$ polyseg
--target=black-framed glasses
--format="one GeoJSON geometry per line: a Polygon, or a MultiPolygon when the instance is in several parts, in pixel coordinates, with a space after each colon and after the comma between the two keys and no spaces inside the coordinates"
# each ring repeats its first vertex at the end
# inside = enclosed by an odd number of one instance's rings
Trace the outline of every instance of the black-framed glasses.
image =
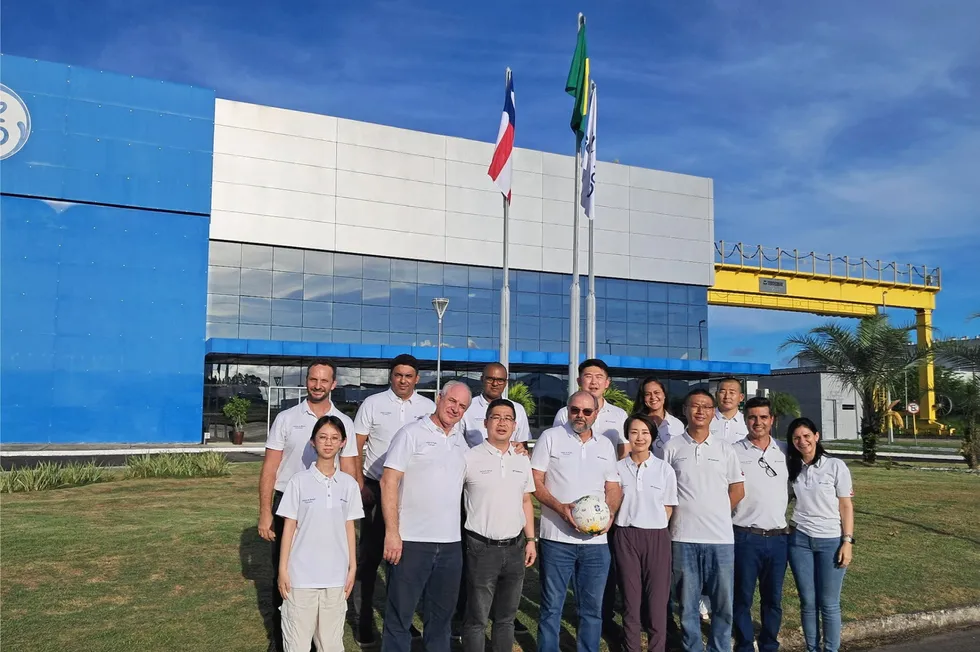
{"type": "Polygon", "coordinates": [[[777,477],[777,472],[767,463],[763,455],[758,461],[759,466],[764,469],[768,477],[777,477]]]}
{"type": "Polygon", "coordinates": [[[505,384],[508,380],[507,378],[491,377],[484,377],[484,382],[494,385],[505,384]]]}

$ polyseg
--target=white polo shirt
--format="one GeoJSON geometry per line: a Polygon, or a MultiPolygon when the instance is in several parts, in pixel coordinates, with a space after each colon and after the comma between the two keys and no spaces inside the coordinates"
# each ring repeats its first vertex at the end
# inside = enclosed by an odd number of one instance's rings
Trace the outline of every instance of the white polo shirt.
{"type": "MultiPolygon", "coordinates": [[[[593,432],[606,438],[613,444],[614,451],[618,450],[617,446],[629,443],[623,431],[625,421],[628,416],[625,410],[613,405],[606,400],[600,409],[592,428],[593,432]]],[[[554,420],[553,427],[563,426],[568,423],[568,407],[566,406],[559,410],[554,420]]]]}
{"type": "MultiPolygon", "coordinates": [[[[306,399],[296,405],[279,413],[270,429],[265,448],[284,452],[277,472],[275,490],[282,492],[293,475],[310,467],[316,460],[316,451],[310,444],[313,429],[318,419],[310,408],[306,399]]],[[[347,437],[344,447],[340,455],[344,457],[356,457],[358,454],[352,421],[331,402],[331,409],[325,414],[338,417],[344,425],[347,437]]]]}
{"type": "Polygon", "coordinates": [[[288,573],[292,588],[343,588],[346,583],[350,558],[346,528],[347,521],[363,518],[364,514],[358,484],[354,478],[338,470],[329,478],[314,466],[295,474],[288,482],[277,511],[278,516],[297,520],[297,527],[288,561],[288,573]]]}
{"type": "Polygon", "coordinates": [[[660,459],[651,454],[647,460],[637,465],[629,455],[617,463],[618,473],[621,479],[624,498],[616,517],[616,525],[622,527],[633,527],[647,529],[663,529],[669,526],[664,506],[674,506],[678,504],[676,476],[672,468],[660,459]]]}
{"type": "Polygon", "coordinates": [[[837,538],[842,535],[839,498],[854,496],[851,474],[842,460],[824,455],[813,465],[804,465],[800,473],[793,484],[796,502],[792,518],[798,530],[809,536],[817,538],[837,538]]]}
{"type": "Polygon", "coordinates": [[[748,436],[748,430],[741,412],[737,411],[731,419],[726,419],[719,410],[716,409],[715,414],[710,425],[710,430],[711,434],[721,438],[728,444],[733,444],[748,436]]]}
{"type": "Polygon", "coordinates": [[[664,460],[674,469],[677,479],[678,505],[672,516],[670,527],[673,541],[691,543],[714,544],[734,544],[734,539],[728,490],[730,484],[744,482],[738,459],[732,447],[713,435],[709,435],[705,441],[698,445],[686,431],[681,436],[673,438],[665,447],[664,460]]]}
{"type": "Polygon", "coordinates": [[[403,541],[445,543],[460,541],[460,513],[462,488],[465,471],[465,454],[468,449],[459,423],[448,436],[430,418],[426,417],[406,425],[395,434],[385,460],[384,466],[404,473],[400,486],[399,507],[399,533],[403,541]]]}
{"type": "MultiPolygon", "coordinates": [[[[567,424],[545,430],[536,441],[531,458],[532,469],[545,472],[545,485],[555,498],[562,503],[571,503],[586,495],[605,496],[605,482],[621,482],[616,467],[616,452],[609,439],[592,435],[583,445],[579,436],[567,424]]],[[[543,539],[566,543],[591,544],[606,544],[608,535],[591,536],[581,533],[571,527],[562,517],[547,506],[542,505],[539,536],[543,539]]]]}
{"type": "Polygon", "coordinates": [[[385,457],[395,433],[403,426],[435,412],[435,402],[416,393],[406,400],[402,400],[390,389],[368,397],[360,406],[354,420],[354,429],[357,434],[368,436],[364,456],[364,475],[379,482],[383,472],[385,457]]]}
{"type": "MultiPolygon", "coordinates": [[[[487,431],[484,423],[489,403],[482,393],[473,397],[472,401],[463,418],[465,429],[465,437],[468,444],[471,448],[480,445],[487,437],[487,431]]],[[[516,428],[511,440],[515,442],[525,442],[529,440],[530,432],[529,423],[525,409],[520,403],[512,401],[516,414],[516,428]]]]}
{"type": "Polygon", "coordinates": [[[685,430],[685,426],[679,419],[665,412],[665,416],[658,428],[658,434],[651,447],[651,452],[658,458],[663,460],[664,448],[671,438],[681,435],[685,430]]]}
{"type": "Polygon", "coordinates": [[[732,445],[744,476],[745,496],[736,507],[732,517],[733,525],[771,530],[786,527],[786,515],[789,485],[786,458],[786,444],[771,437],[768,446],[765,450],[760,449],[748,437],[732,445]],[[760,460],[764,460],[773,471],[769,472],[760,460]]]}
{"type": "Polygon", "coordinates": [[[470,450],[465,455],[464,503],[466,512],[465,529],[490,539],[503,540],[518,536],[526,525],[526,518],[523,507],[524,495],[535,491],[530,459],[525,455],[517,453],[511,447],[503,454],[486,440],[470,450]]]}

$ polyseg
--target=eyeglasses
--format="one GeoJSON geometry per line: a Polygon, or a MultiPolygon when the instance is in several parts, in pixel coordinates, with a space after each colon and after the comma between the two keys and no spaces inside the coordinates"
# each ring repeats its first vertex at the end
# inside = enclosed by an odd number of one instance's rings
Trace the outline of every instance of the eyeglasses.
{"type": "Polygon", "coordinates": [[[500,415],[494,415],[487,417],[487,421],[495,422],[512,423],[516,421],[514,417],[510,416],[500,415]]]}
{"type": "Polygon", "coordinates": [[[714,405],[700,404],[690,404],[688,409],[692,412],[710,412],[715,410],[714,405]]]}
{"type": "Polygon", "coordinates": [[[491,377],[484,377],[484,382],[494,385],[504,384],[507,382],[507,378],[491,377]]]}
{"type": "Polygon", "coordinates": [[[581,413],[582,415],[587,417],[592,416],[596,409],[591,408],[587,408],[569,407],[569,414],[577,414],[581,413]]]}
{"type": "Polygon", "coordinates": [[[764,468],[766,473],[768,477],[777,477],[777,472],[765,461],[764,456],[759,458],[758,463],[760,467],[764,468]]]}

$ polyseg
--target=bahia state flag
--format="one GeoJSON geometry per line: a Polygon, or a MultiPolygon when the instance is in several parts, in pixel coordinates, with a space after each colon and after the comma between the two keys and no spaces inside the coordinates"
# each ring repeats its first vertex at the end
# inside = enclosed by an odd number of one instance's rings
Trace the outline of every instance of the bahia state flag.
{"type": "Polygon", "coordinates": [[[512,75],[508,69],[504,106],[494,152],[488,173],[494,184],[506,198],[509,202],[511,198],[512,168],[512,155],[514,145],[516,114],[514,89],[512,75]]]}

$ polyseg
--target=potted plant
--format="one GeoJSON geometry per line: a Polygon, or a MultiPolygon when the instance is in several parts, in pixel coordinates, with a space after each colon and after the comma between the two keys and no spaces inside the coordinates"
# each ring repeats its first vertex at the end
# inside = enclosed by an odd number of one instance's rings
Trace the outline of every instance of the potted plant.
{"type": "Polygon", "coordinates": [[[233,397],[223,406],[223,412],[226,417],[231,420],[234,426],[234,430],[232,434],[232,443],[235,445],[242,445],[244,438],[244,427],[247,420],[247,415],[251,402],[250,400],[239,397],[233,397]]]}

